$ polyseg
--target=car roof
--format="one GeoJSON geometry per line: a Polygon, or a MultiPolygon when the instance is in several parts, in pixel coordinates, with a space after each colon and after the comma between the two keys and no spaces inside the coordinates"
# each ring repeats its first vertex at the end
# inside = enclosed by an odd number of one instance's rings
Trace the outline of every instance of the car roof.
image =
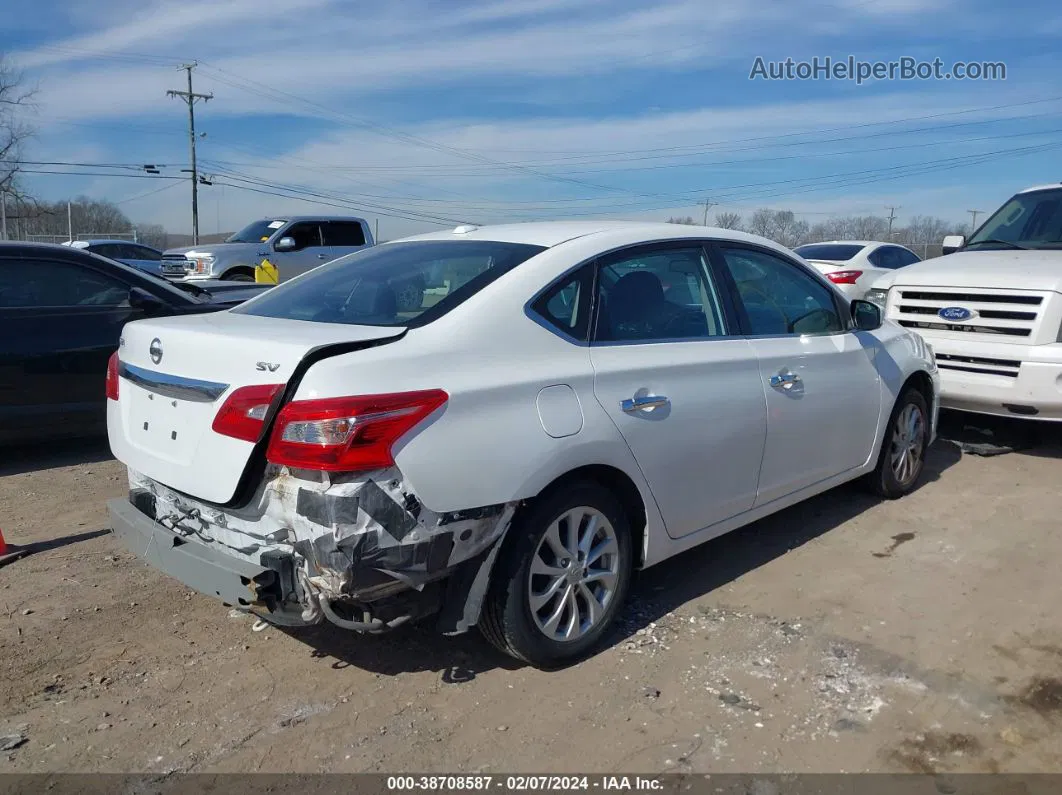
{"type": "Polygon", "coordinates": [[[81,240],[59,244],[61,245],[76,248],[86,248],[92,245],[101,244],[106,244],[110,245],[117,244],[129,244],[150,248],[152,247],[140,242],[122,239],[104,239],[81,240]]]}
{"type": "Polygon", "coordinates": [[[257,219],[259,221],[285,220],[287,222],[310,221],[354,221],[364,223],[368,223],[364,218],[357,216],[340,216],[318,215],[291,215],[277,214],[279,215],[267,216],[257,219]]]}
{"type": "Polygon", "coordinates": [[[896,245],[891,243],[886,243],[882,241],[856,240],[831,240],[827,241],[819,241],[812,243],[801,244],[798,248],[808,245],[857,245],[861,246],[878,245],[896,245]]]}
{"type": "Polygon", "coordinates": [[[455,240],[478,240],[533,245],[549,248],[574,239],[600,233],[622,231],[637,232],[649,239],[679,239],[691,237],[707,237],[724,240],[747,241],[761,239],[746,233],[718,228],[656,222],[598,220],[594,221],[566,221],[532,222],[481,226],[469,225],[407,237],[381,244],[388,245],[399,242],[455,240]]]}
{"type": "Polygon", "coordinates": [[[1025,188],[1017,193],[1026,193],[1044,190],[1055,189],[1062,187],[1062,183],[1055,183],[1051,184],[1041,185],[1025,188]]]}

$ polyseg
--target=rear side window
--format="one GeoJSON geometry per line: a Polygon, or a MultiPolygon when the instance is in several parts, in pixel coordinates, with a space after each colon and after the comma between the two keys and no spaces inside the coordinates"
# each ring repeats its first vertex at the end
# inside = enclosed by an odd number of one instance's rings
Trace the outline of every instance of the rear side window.
{"type": "Polygon", "coordinates": [[[365,245],[365,235],[361,224],[354,222],[341,222],[331,221],[323,225],[324,245],[338,247],[352,247],[365,245]]]}
{"type": "Polygon", "coordinates": [[[590,311],[590,297],[593,286],[594,267],[592,263],[584,266],[574,273],[563,278],[538,298],[532,306],[532,311],[547,323],[563,334],[583,343],[588,339],[590,311]]]}
{"type": "Polygon", "coordinates": [[[375,246],[337,259],[296,279],[273,288],[251,303],[231,310],[242,314],[329,323],[382,326],[421,326],[431,322],[457,306],[503,274],[545,249],[539,246],[485,241],[413,241],[375,246]]]}

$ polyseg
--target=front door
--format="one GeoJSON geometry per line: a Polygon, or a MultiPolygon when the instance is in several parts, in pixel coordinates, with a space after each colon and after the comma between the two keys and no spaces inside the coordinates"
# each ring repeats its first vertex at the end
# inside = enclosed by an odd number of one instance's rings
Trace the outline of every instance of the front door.
{"type": "Polygon", "coordinates": [[[291,279],[332,259],[330,246],[325,245],[320,222],[314,221],[300,221],[292,224],[278,236],[275,240],[291,237],[295,242],[295,248],[284,251],[275,251],[270,254],[270,260],[277,270],[279,282],[291,279]]]}
{"type": "Polygon", "coordinates": [[[881,390],[874,360],[877,349],[873,336],[852,331],[842,297],[818,275],[780,254],[753,246],[719,243],[715,249],[725,267],[745,332],[759,362],[760,377],[767,404],[767,434],[756,502],[759,506],[865,464],[872,453],[881,405],[881,390]]]}
{"type": "Polygon", "coordinates": [[[750,509],[754,503],[765,434],[766,413],[758,365],[748,340],[733,336],[732,319],[725,313],[717,280],[713,278],[700,243],[681,241],[679,245],[655,244],[616,252],[598,262],[598,314],[590,351],[595,377],[595,395],[630,447],[654,495],[670,535],[677,538],[703,529],[750,509]]]}

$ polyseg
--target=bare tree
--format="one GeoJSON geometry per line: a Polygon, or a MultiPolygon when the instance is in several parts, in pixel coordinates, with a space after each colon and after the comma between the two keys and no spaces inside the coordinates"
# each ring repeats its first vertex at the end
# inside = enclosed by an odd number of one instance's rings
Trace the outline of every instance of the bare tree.
{"type": "Polygon", "coordinates": [[[773,225],[774,211],[768,208],[761,208],[754,212],[749,223],[748,228],[748,232],[764,237],[769,237],[773,229],[773,225]]]}
{"type": "Polygon", "coordinates": [[[715,223],[716,227],[726,229],[741,229],[742,218],[740,214],[733,212],[722,212],[715,215],[715,223]]]}
{"type": "Polygon", "coordinates": [[[672,217],[668,217],[667,223],[686,225],[698,225],[696,221],[691,217],[688,216],[684,218],[672,217]]]}
{"type": "Polygon", "coordinates": [[[31,107],[35,90],[26,86],[22,73],[15,68],[4,53],[0,52],[0,192],[11,194],[15,197],[21,197],[17,179],[22,162],[24,144],[33,133],[33,129],[25,120],[25,115],[31,107]]]}
{"type": "Polygon", "coordinates": [[[139,241],[160,250],[165,250],[168,246],[168,234],[165,228],[158,224],[146,224],[137,226],[137,236],[139,241]]]}

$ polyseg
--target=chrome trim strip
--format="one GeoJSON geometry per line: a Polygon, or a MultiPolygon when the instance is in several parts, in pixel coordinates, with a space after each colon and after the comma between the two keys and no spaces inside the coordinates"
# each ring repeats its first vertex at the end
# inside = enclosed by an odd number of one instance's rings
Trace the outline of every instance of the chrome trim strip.
{"type": "Polygon", "coordinates": [[[196,402],[214,402],[229,388],[228,384],[198,380],[147,370],[119,361],[119,376],[124,378],[150,391],[169,397],[196,402]]]}

